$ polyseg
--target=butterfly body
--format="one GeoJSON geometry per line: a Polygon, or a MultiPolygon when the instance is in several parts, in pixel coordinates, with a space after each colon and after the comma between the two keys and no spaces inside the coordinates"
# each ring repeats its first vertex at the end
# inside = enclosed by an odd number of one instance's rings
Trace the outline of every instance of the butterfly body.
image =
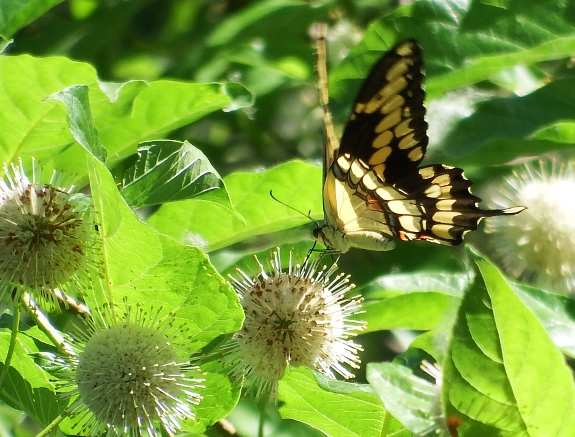
{"type": "MultiPolygon", "coordinates": [[[[323,191],[325,223],[313,233],[332,251],[343,253],[354,247],[368,250],[383,251],[395,248],[394,237],[404,240],[424,240],[447,245],[461,244],[466,233],[477,228],[478,222],[484,217],[517,213],[525,208],[520,207],[503,210],[483,210],[478,207],[479,198],[470,193],[471,182],[465,178],[461,169],[438,164],[418,167],[425,154],[428,141],[425,114],[421,49],[413,38],[401,42],[384,55],[374,67],[360,89],[340,143],[334,135],[330,117],[325,115],[326,140],[323,191]]],[[[327,112],[327,97],[324,108],[327,112]]]]}

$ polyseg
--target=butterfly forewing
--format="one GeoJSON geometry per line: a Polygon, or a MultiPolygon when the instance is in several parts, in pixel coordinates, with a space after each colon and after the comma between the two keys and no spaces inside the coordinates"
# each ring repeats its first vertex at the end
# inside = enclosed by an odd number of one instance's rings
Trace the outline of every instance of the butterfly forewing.
{"type": "Polygon", "coordinates": [[[414,38],[403,41],[390,50],[373,68],[360,89],[341,140],[339,154],[350,153],[367,164],[387,183],[392,184],[411,169],[415,169],[424,157],[428,141],[425,115],[421,50],[414,38]]]}

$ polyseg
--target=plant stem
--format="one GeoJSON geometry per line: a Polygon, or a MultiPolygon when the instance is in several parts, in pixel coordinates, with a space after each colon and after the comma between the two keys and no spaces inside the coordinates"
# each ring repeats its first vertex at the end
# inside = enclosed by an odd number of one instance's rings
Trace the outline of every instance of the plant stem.
{"type": "Polygon", "coordinates": [[[391,419],[391,415],[387,410],[384,415],[384,419],[382,427],[381,437],[385,437],[388,436],[388,427],[391,419]]]}
{"type": "Polygon", "coordinates": [[[56,328],[54,328],[48,319],[36,304],[30,297],[29,293],[24,293],[22,297],[21,302],[28,314],[34,321],[37,326],[46,334],[57,348],[60,353],[66,354],[71,356],[75,355],[74,351],[69,347],[64,338],[56,328]]]}
{"type": "Polygon", "coordinates": [[[21,312],[19,302],[20,301],[16,300],[16,304],[14,308],[13,320],[13,324],[10,342],[9,348],[6,357],[2,370],[0,374],[0,391],[2,390],[3,384],[8,372],[13,354],[16,346],[18,332],[21,312]]]}
{"type": "Polygon", "coordinates": [[[60,422],[64,419],[64,416],[60,415],[57,417],[38,434],[37,433],[36,437],[44,437],[48,435],[54,428],[58,426],[60,422]]]}
{"type": "Polygon", "coordinates": [[[265,414],[267,403],[267,399],[268,398],[264,397],[258,402],[258,407],[260,411],[260,414],[258,430],[258,437],[264,437],[265,414]]]}

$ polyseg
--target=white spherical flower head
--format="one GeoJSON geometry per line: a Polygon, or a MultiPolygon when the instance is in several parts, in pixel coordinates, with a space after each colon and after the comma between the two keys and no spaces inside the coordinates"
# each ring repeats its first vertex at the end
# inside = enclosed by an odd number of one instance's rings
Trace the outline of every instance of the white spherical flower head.
{"type": "Polygon", "coordinates": [[[54,290],[62,290],[72,283],[82,283],[89,275],[89,269],[94,266],[94,261],[88,256],[94,246],[96,240],[94,223],[90,220],[91,202],[87,196],[73,193],[74,187],[62,188],[63,178],[54,172],[48,185],[37,182],[34,166],[32,181],[28,178],[20,161],[18,166],[4,164],[5,179],[0,179],[0,283],[0,296],[5,299],[17,288],[31,293],[34,298],[49,309],[54,309],[56,305],[54,290]]]}
{"type": "Polygon", "coordinates": [[[355,377],[342,364],[357,368],[360,361],[356,353],[362,348],[349,339],[365,328],[365,322],[353,320],[351,316],[360,312],[361,297],[357,296],[347,299],[344,295],[355,286],[349,283],[349,277],[342,274],[332,277],[337,267],[318,269],[319,262],[307,262],[293,267],[291,251],[287,272],[282,270],[279,248],[274,254],[269,275],[260,263],[261,272],[257,277],[251,278],[238,269],[242,277],[238,279],[231,276],[232,285],[238,294],[246,317],[242,328],[227,346],[228,362],[234,366],[230,376],[236,380],[246,379],[247,387],[257,387],[256,398],[265,395],[275,400],[279,381],[283,375],[287,365],[309,367],[335,379],[334,372],[346,378],[355,377]]]}
{"type": "Polygon", "coordinates": [[[527,164],[506,180],[507,185],[501,190],[498,197],[493,200],[500,205],[518,204],[528,207],[521,214],[499,218],[492,218],[487,224],[485,229],[492,237],[489,241],[495,257],[508,275],[529,282],[533,285],[552,289],[557,292],[570,293],[575,292],[575,202],[571,201],[575,192],[575,167],[574,163],[560,164],[556,161],[548,162],[539,161],[532,164],[527,164]]]}
{"type": "Polygon", "coordinates": [[[65,397],[74,399],[67,411],[81,430],[82,435],[98,436],[104,433],[109,436],[143,436],[158,437],[161,428],[171,436],[181,429],[182,421],[195,418],[192,406],[197,405],[202,397],[196,392],[202,381],[199,369],[186,360],[192,354],[187,345],[192,341],[186,337],[187,329],[183,326],[175,326],[173,314],[161,319],[158,312],[151,316],[137,305],[135,315],[128,306],[124,320],[116,323],[107,310],[103,314],[98,321],[89,321],[87,333],[79,336],[82,340],[72,343],[76,356],[61,359],[62,368],[74,369],[70,372],[59,372],[65,397]]]}

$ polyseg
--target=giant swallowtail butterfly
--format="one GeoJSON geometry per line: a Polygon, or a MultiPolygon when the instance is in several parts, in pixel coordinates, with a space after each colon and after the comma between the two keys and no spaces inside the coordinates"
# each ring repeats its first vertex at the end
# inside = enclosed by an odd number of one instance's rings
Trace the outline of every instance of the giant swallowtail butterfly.
{"type": "Polygon", "coordinates": [[[447,245],[459,245],[466,233],[476,229],[481,218],[521,212],[524,207],[516,207],[500,210],[484,210],[477,207],[480,200],[469,191],[472,182],[465,178],[461,169],[439,164],[419,166],[425,154],[428,141],[424,102],[422,58],[421,50],[415,39],[406,39],[395,46],[377,62],[360,88],[340,143],[337,139],[327,106],[327,73],[325,67],[325,30],[318,40],[318,78],[321,102],[324,107],[324,125],[326,133],[323,191],[325,224],[314,231],[314,236],[323,241],[330,251],[343,253],[354,247],[378,251],[391,250],[395,245],[394,236],[402,240],[424,240],[447,245]]]}

